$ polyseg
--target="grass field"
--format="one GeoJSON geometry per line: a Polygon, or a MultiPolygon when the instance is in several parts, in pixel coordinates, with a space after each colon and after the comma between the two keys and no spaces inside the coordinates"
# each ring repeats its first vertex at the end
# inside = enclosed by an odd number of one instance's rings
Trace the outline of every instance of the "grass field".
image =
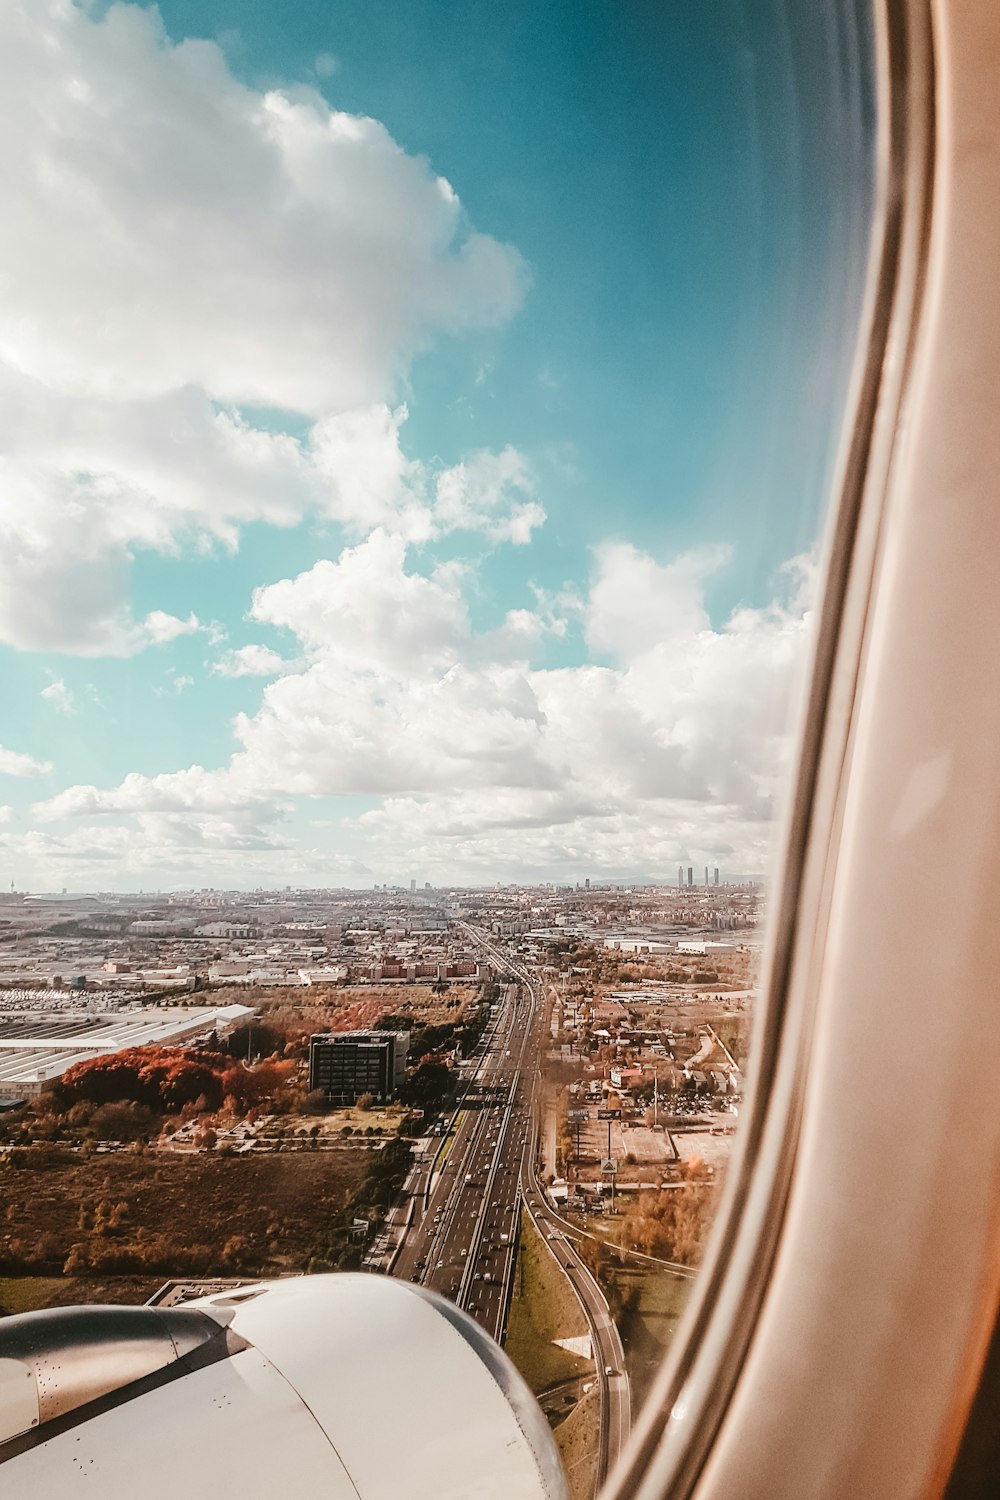
{"type": "Polygon", "coordinates": [[[575,1296],[539,1237],[527,1213],[522,1213],[520,1247],[505,1346],[506,1351],[536,1395],[555,1384],[590,1368],[590,1363],[555,1345],[553,1339],[581,1336],[589,1333],[586,1318],[575,1296]]]}
{"type": "Polygon", "coordinates": [[[94,1303],[136,1305],[146,1302],[166,1279],[158,1276],[108,1277],[66,1277],[22,1276],[0,1278],[0,1317],[52,1307],[94,1303]]]}
{"type": "Polygon", "coordinates": [[[658,1367],[672,1340],[692,1286],[692,1282],[656,1268],[615,1266],[608,1274],[615,1282],[620,1293],[632,1303],[631,1293],[637,1294],[634,1305],[629,1305],[618,1321],[624,1349],[626,1370],[631,1384],[633,1414],[639,1411],[658,1367]]]}

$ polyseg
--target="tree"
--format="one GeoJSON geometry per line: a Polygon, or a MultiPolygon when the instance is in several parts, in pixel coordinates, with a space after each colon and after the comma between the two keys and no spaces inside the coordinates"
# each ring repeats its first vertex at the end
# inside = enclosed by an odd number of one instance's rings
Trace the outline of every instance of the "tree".
{"type": "Polygon", "coordinates": [[[406,1078],[399,1088],[398,1096],[401,1102],[408,1105],[422,1107],[432,1107],[439,1104],[450,1095],[453,1085],[453,1075],[445,1064],[432,1058],[425,1058],[406,1078]]]}
{"type": "Polygon", "coordinates": [[[374,1095],[370,1092],[364,1092],[357,1098],[355,1107],[360,1111],[365,1112],[370,1110],[374,1101],[374,1095]]]}
{"type": "Polygon", "coordinates": [[[226,1041],[226,1050],[230,1057],[249,1060],[255,1057],[269,1057],[281,1051],[288,1041],[287,1033],[277,1027],[261,1022],[254,1022],[235,1026],[226,1041]]]}

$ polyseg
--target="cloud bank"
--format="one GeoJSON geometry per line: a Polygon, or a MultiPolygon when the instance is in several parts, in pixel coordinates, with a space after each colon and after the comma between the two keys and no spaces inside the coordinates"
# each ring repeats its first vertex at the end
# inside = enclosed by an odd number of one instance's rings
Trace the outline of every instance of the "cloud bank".
{"type": "Polygon", "coordinates": [[[163,638],[131,619],[128,582],[131,560],[143,548],[173,555],[190,546],[236,546],[241,528],[252,521],[289,527],[312,515],[335,519],[360,532],[409,511],[415,535],[468,526],[524,542],[542,515],[516,454],[483,455],[441,479],[402,456],[398,433],[407,411],[390,403],[415,353],[443,335],[502,324],[519,308],[529,277],[517,250],[471,228],[453,189],[421,158],[404,153],[378,121],[337,112],[310,89],[256,91],[235,80],[214,43],[170,43],[155,9],[114,5],[101,20],[63,0],[0,8],[0,156],[6,198],[0,233],[0,640],[19,648],[87,655],[130,655],[163,638]],[[292,414],[307,426],[302,440],[277,429],[292,414]]]}

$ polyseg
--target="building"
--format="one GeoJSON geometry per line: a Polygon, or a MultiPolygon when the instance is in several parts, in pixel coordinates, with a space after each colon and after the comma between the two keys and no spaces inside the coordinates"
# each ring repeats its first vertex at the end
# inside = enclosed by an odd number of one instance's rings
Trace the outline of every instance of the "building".
{"type": "Polygon", "coordinates": [[[365,1092],[382,1101],[393,1097],[404,1077],[409,1045],[409,1032],[367,1031],[316,1034],[311,1037],[309,1060],[309,1090],[323,1089],[330,1104],[352,1105],[365,1092]]]}
{"type": "Polygon", "coordinates": [[[143,1008],[135,1011],[95,1013],[38,1012],[9,1013],[0,1018],[0,1104],[36,1098],[46,1086],[75,1064],[111,1053],[142,1046],[185,1046],[212,1034],[223,1035],[255,1014],[254,1008],[241,1005],[203,1007],[180,1010],[143,1008]]]}

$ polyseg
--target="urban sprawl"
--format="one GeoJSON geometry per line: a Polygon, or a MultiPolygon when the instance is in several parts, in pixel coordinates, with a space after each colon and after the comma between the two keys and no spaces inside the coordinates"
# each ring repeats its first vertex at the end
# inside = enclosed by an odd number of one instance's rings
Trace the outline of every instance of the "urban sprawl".
{"type": "Polygon", "coordinates": [[[503,1343],[543,1405],[563,1453],[574,1496],[589,1496],[615,1456],[681,1313],[718,1197],[740,1109],[759,957],[760,887],[720,883],[717,869],[679,868],[677,886],[499,886],[490,890],[381,887],[373,889],[0,896],[0,1167],[6,1216],[0,1224],[0,1312],[86,1300],[181,1300],[210,1284],[353,1268],[404,1277],[452,1298],[503,1343]]]}

